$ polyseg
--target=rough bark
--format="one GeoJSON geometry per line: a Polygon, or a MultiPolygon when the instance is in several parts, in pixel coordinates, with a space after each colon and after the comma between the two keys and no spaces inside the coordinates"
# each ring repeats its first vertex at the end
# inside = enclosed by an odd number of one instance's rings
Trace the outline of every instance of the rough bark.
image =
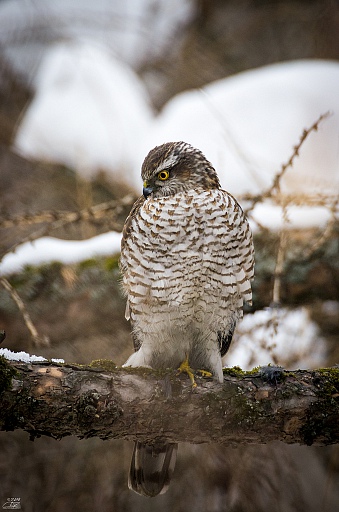
{"type": "Polygon", "coordinates": [[[57,439],[70,435],[85,438],[97,436],[103,439],[115,438],[156,442],[162,440],[197,443],[221,443],[227,445],[234,445],[246,443],[266,443],[273,440],[278,440],[288,443],[327,445],[339,442],[339,369],[335,368],[307,371],[301,370],[284,372],[279,378],[268,381],[260,371],[243,372],[238,369],[227,370],[222,386],[209,379],[197,378],[197,387],[193,390],[186,375],[177,376],[175,371],[161,372],[144,369],[129,369],[115,368],[113,363],[100,362],[88,367],[47,362],[37,363],[10,362],[0,357],[0,429],[7,431],[19,428],[29,432],[32,438],[45,434],[57,439]]]}

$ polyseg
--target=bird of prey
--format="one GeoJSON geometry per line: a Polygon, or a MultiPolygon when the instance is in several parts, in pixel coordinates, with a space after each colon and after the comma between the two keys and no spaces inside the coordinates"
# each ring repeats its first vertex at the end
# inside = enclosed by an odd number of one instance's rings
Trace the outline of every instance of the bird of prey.
{"type": "MultiPolygon", "coordinates": [[[[142,164],[143,194],[135,203],[125,223],[122,240],[120,266],[123,276],[123,287],[127,297],[126,318],[130,319],[135,350],[124,366],[146,366],[158,369],[179,367],[187,371],[194,384],[193,369],[209,370],[217,381],[223,382],[222,357],[229,348],[237,321],[242,317],[244,301],[252,303],[251,283],[254,270],[254,254],[251,230],[241,207],[233,196],[221,188],[217,172],[201,151],[183,141],[166,143],[151,150],[142,164]]],[[[143,496],[154,496],[167,490],[175,464],[177,445],[169,442],[152,445],[135,442],[129,478],[129,487],[143,496]]]]}

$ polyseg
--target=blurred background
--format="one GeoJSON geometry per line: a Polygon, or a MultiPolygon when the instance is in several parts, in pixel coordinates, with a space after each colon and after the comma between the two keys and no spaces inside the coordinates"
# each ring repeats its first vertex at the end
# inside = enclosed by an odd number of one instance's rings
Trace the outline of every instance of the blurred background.
{"type": "MultiPolygon", "coordinates": [[[[147,152],[156,145],[172,140],[185,140],[203,151],[217,169],[224,188],[236,196],[247,213],[254,233],[256,260],[253,307],[246,312],[224,364],[246,368],[271,362],[293,369],[335,365],[339,360],[339,252],[338,207],[339,173],[339,2],[335,0],[270,1],[266,0],[99,0],[1,0],[0,13],[0,327],[8,334],[0,350],[24,351],[50,358],[86,364],[96,359],[111,359],[120,366],[133,351],[129,324],[125,320],[118,265],[121,228],[133,202],[141,192],[140,166],[147,152]],[[20,297],[34,327],[27,324],[17,306],[20,297]]],[[[20,497],[22,509],[28,512],[94,511],[183,511],[189,508],[198,512],[315,511],[333,512],[339,509],[339,447],[288,446],[280,443],[237,447],[181,445],[172,484],[167,494],[149,500],[126,489],[132,445],[123,441],[80,440],[71,437],[58,441],[44,437],[29,442],[28,434],[19,431],[0,434],[0,506],[10,497],[20,497]]]]}

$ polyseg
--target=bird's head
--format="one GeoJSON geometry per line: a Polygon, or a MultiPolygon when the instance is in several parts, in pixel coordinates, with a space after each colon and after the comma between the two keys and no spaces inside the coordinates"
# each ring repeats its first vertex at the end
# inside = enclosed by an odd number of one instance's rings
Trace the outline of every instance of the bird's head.
{"type": "Polygon", "coordinates": [[[160,197],[173,195],[179,192],[188,190],[201,188],[206,190],[213,188],[221,188],[216,171],[200,150],[193,147],[187,143],[181,141],[179,142],[170,142],[156,147],[150,151],[143,162],[141,176],[143,180],[143,193],[146,198],[152,194],[152,197],[160,197]]]}

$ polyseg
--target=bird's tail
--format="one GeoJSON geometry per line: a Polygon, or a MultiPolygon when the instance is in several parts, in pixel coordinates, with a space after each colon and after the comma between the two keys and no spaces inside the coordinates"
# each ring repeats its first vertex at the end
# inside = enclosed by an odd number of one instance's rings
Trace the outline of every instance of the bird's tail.
{"type": "Polygon", "coordinates": [[[177,450],[178,445],[174,443],[168,443],[157,446],[154,446],[136,442],[134,447],[131,464],[128,482],[128,487],[139,494],[146,496],[153,497],[159,494],[163,494],[167,490],[175,467],[177,450]]]}

